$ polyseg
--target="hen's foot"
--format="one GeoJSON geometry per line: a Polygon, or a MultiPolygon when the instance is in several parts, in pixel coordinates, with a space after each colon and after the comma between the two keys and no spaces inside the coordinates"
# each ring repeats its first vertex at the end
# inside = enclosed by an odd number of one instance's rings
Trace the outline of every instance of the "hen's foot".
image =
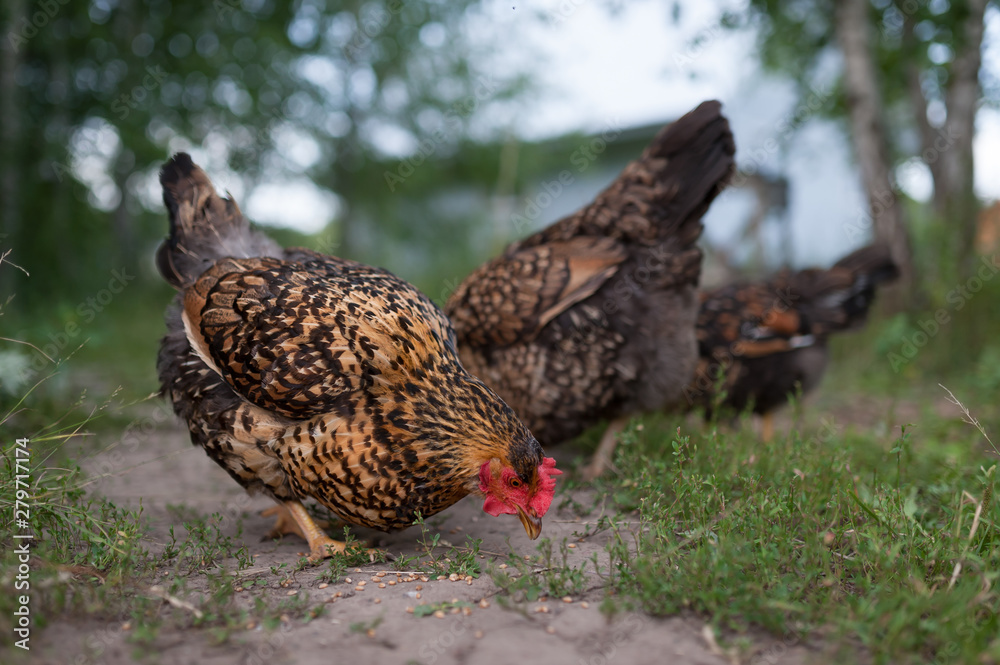
{"type": "Polygon", "coordinates": [[[762,415],[762,432],[761,437],[763,442],[768,443],[772,441],[774,437],[774,424],[773,415],[770,411],[762,415]]]}
{"type": "MultiPolygon", "coordinates": [[[[265,537],[269,539],[279,539],[286,535],[296,535],[307,540],[301,529],[287,507],[283,504],[279,504],[259,512],[261,517],[276,517],[275,524],[265,537]]],[[[341,520],[323,520],[313,519],[313,523],[322,530],[333,529],[343,529],[347,524],[341,520]]]]}
{"type": "MultiPolygon", "coordinates": [[[[287,501],[261,513],[262,516],[276,515],[277,519],[275,525],[269,533],[267,537],[278,538],[288,534],[293,534],[297,535],[307,542],[310,548],[309,561],[314,563],[338,553],[342,553],[348,548],[346,543],[330,538],[310,515],[299,501],[287,501]]],[[[370,561],[375,561],[382,552],[372,549],[366,549],[370,561]]]]}
{"type": "Polygon", "coordinates": [[[603,474],[606,469],[612,466],[613,453],[617,444],[617,436],[629,422],[629,418],[619,418],[611,422],[602,437],[601,441],[590,462],[583,470],[582,475],[584,480],[591,481],[603,474]]]}

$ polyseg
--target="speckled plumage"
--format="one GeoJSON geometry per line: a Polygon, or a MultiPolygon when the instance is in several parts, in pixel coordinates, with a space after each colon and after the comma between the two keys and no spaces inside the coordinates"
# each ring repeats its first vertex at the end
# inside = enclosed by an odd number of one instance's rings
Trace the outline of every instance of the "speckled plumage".
{"type": "Polygon", "coordinates": [[[511,466],[525,484],[534,484],[543,458],[540,445],[515,415],[488,387],[461,368],[449,320],[421,292],[386,271],[301,249],[283,250],[250,228],[234,202],[218,197],[206,175],[184,155],[178,155],[161,172],[165,201],[171,213],[171,236],[157,255],[161,271],[181,292],[167,316],[168,328],[157,362],[164,393],[189,428],[192,440],[242,485],[286,502],[313,497],[347,522],[387,531],[411,525],[418,513],[430,516],[478,489],[481,466],[494,458],[511,466]]]}
{"type": "Polygon", "coordinates": [[[827,362],[827,339],[833,333],[863,326],[878,286],[897,278],[898,271],[885,246],[873,245],[852,253],[827,270],[784,271],[763,282],[733,284],[703,293],[697,328],[700,360],[695,379],[684,391],[690,406],[701,406],[710,413],[717,399],[716,385],[720,371],[725,377],[721,385],[727,394],[720,406],[740,412],[752,403],[754,412],[762,415],[785,403],[796,390],[809,391],[819,383],[827,362]]]}
{"type": "Polygon", "coordinates": [[[444,307],[456,329],[463,365],[497,391],[545,445],[562,442],[602,419],[620,417],[635,411],[659,409],[678,400],[694,370],[697,357],[694,324],[698,303],[695,291],[700,274],[701,253],[695,244],[702,230],[701,218],[732,172],[735,148],[729,126],[718,102],[706,102],[660,132],[650,147],[588,206],[533,235],[510,245],[502,255],[477,269],[458,288],[444,307]]]}

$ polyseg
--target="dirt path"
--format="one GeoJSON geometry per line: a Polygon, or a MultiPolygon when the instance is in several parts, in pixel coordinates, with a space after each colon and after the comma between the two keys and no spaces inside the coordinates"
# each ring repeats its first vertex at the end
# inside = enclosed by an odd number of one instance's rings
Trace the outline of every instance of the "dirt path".
{"type": "MultiPolygon", "coordinates": [[[[157,663],[258,664],[333,662],[440,665],[459,663],[563,663],[603,665],[607,663],[676,663],[683,665],[730,663],[732,659],[711,649],[702,632],[705,623],[693,617],[657,619],[639,614],[625,614],[610,621],[597,609],[605,593],[595,578],[591,589],[567,602],[557,599],[523,604],[519,611],[501,608],[495,597],[498,590],[487,573],[472,582],[441,580],[403,582],[388,563],[365,567],[363,573],[349,572],[352,581],[320,587],[325,565],[301,570],[283,588],[270,566],[293,567],[305,545],[293,537],[277,543],[264,539],[272,521],[257,514],[272,503],[267,498],[250,498],[217,465],[188,443],[186,432],[167,419],[145,436],[83,461],[91,472],[110,473],[96,489],[117,503],[136,506],[142,501],[144,522],[150,528],[149,550],[161,552],[171,525],[178,527],[166,506],[181,504],[204,515],[221,512],[223,533],[236,537],[240,519],[244,530],[238,538],[255,556],[253,567],[241,576],[267,579],[267,586],[237,592],[238,602],[249,608],[260,594],[275,602],[305,593],[313,604],[334,598],[321,616],[309,622],[291,618],[271,632],[258,626],[232,634],[226,643],[215,647],[210,630],[163,629],[151,650],[129,642],[121,619],[106,625],[84,619],[58,619],[37,635],[29,663],[117,664],[140,661],[157,663]],[[406,607],[455,600],[471,603],[469,614],[446,614],[445,618],[416,617],[406,607]],[[388,571],[382,582],[397,580],[380,589],[372,571],[388,571]],[[361,579],[367,583],[361,592],[356,585],[361,579]],[[376,624],[373,636],[364,628],[376,624]]],[[[468,498],[433,521],[431,531],[460,546],[467,536],[482,539],[483,552],[507,553],[511,547],[521,555],[537,553],[516,519],[488,518],[474,500],[468,498]]],[[[543,533],[557,543],[566,537],[574,544],[568,564],[579,565],[596,553],[603,557],[608,532],[582,538],[573,536],[597,516],[581,518],[566,508],[548,514],[543,533]]],[[[801,644],[788,647],[768,635],[756,635],[741,660],[776,665],[806,662],[812,651],[801,644]]],[[[391,536],[357,529],[356,534],[394,553],[416,554],[420,532],[415,527],[391,536]]],[[[190,588],[205,590],[204,575],[190,576],[190,588]]],[[[483,554],[483,568],[500,556],[483,554]]],[[[582,495],[576,498],[588,505],[592,500],[582,495]]],[[[235,570],[235,560],[223,565],[235,570]]]]}

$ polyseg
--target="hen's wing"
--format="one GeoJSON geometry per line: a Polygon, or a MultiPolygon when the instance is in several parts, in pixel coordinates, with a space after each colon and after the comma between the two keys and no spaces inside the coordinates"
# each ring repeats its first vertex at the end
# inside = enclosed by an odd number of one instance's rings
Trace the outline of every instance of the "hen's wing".
{"type": "Polygon", "coordinates": [[[625,248],[613,239],[600,237],[579,237],[509,252],[477,269],[455,292],[446,307],[460,336],[459,343],[477,346],[492,345],[503,346],[532,340],[545,325],[568,308],[593,294],[608,279],[615,274],[627,254],[625,248]]]}
{"type": "Polygon", "coordinates": [[[703,294],[697,325],[697,333],[701,357],[715,356],[722,352],[728,352],[735,356],[756,357],[790,350],[812,341],[808,338],[812,330],[795,306],[799,294],[784,286],[785,277],[778,277],[773,283],[732,285],[703,294]]]}
{"type": "Polygon", "coordinates": [[[351,394],[364,390],[376,393],[394,385],[407,386],[405,376],[420,376],[428,362],[445,354],[445,345],[453,345],[447,320],[431,303],[384,271],[330,258],[292,264],[269,258],[224,259],[205,272],[185,294],[183,318],[188,339],[198,355],[236,391],[254,405],[292,419],[305,419],[328,412],[349,416],[356,403],[351,394]]]}

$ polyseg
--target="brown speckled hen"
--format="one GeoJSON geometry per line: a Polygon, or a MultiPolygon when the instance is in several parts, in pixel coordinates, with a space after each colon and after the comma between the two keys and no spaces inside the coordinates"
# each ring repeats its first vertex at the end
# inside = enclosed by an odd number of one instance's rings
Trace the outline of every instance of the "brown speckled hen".
{"type": "Polygon", "coordinates": [[[612,421],[585,476],[596,477],[609,463],[618,432],[633,412],[661,409],[680,400],[698,362],[694,326],[698,305],[696,290],[703,255],[695,244],[702,231],[701,218],[733,171],[735,146],[719,102],[706,102],[661,131],[644,153],[589,205],[541,231],[508,246],[500,256],[477,269],[459,287],[444,307],[455,327],[464,366],[491,386],[518,414],[545,446],[573,437],[604,418],[612,421]]]}
{"type": "Polygon", "coordinates": [[[763,416],[763,438],[768,441],[773,435],[772,412],[797,391],[808,392],[819,383],[827,363],[827,339],[831,333],[858,328],[864,323],[878,286],[898,278],[898,270],[885,246],[873,245],[858,250],[840,260],[829,270],[784,271],[764,282],[734,284],[703,293],[697,328],[700,358],[695,378],[685,390],[689,405],[705,407],[708,416],[716,406],[738,412],[752,405],[754,412],[763,416]],[[716,390],[719,385],[726,395],[722,400],[716,390]],[[724,377],[719,384],[720,371],[724,377]]]}
{"type": "Polygon", "coordinates": [[[528,429],[494,393],[460,366],[450,322],[422,293],[386,271],[301,249],[284,249],[251,229],[234,201],[219,197],[205,174],[184,154],[178,154],[161,170],[161,181],[170,217],[170,236],[156,255],[161,273],[180,293],[167,318],[169,331],[162,344],[157,365],[164,392],[189,428],[192,440],[245,488],[270,495],[280,504],[278,533],[296,532],[308,541],[313,561],[345,546],[327,537],[311,520],[300,502],[311,496],[348,523],[389,531],[411,525],[419,514],[426,517],[444,509],[470,493],[482,496],[487,514],[517,514],[531,538],[537,537],[554,492],[556,470],[528,429]]]}

